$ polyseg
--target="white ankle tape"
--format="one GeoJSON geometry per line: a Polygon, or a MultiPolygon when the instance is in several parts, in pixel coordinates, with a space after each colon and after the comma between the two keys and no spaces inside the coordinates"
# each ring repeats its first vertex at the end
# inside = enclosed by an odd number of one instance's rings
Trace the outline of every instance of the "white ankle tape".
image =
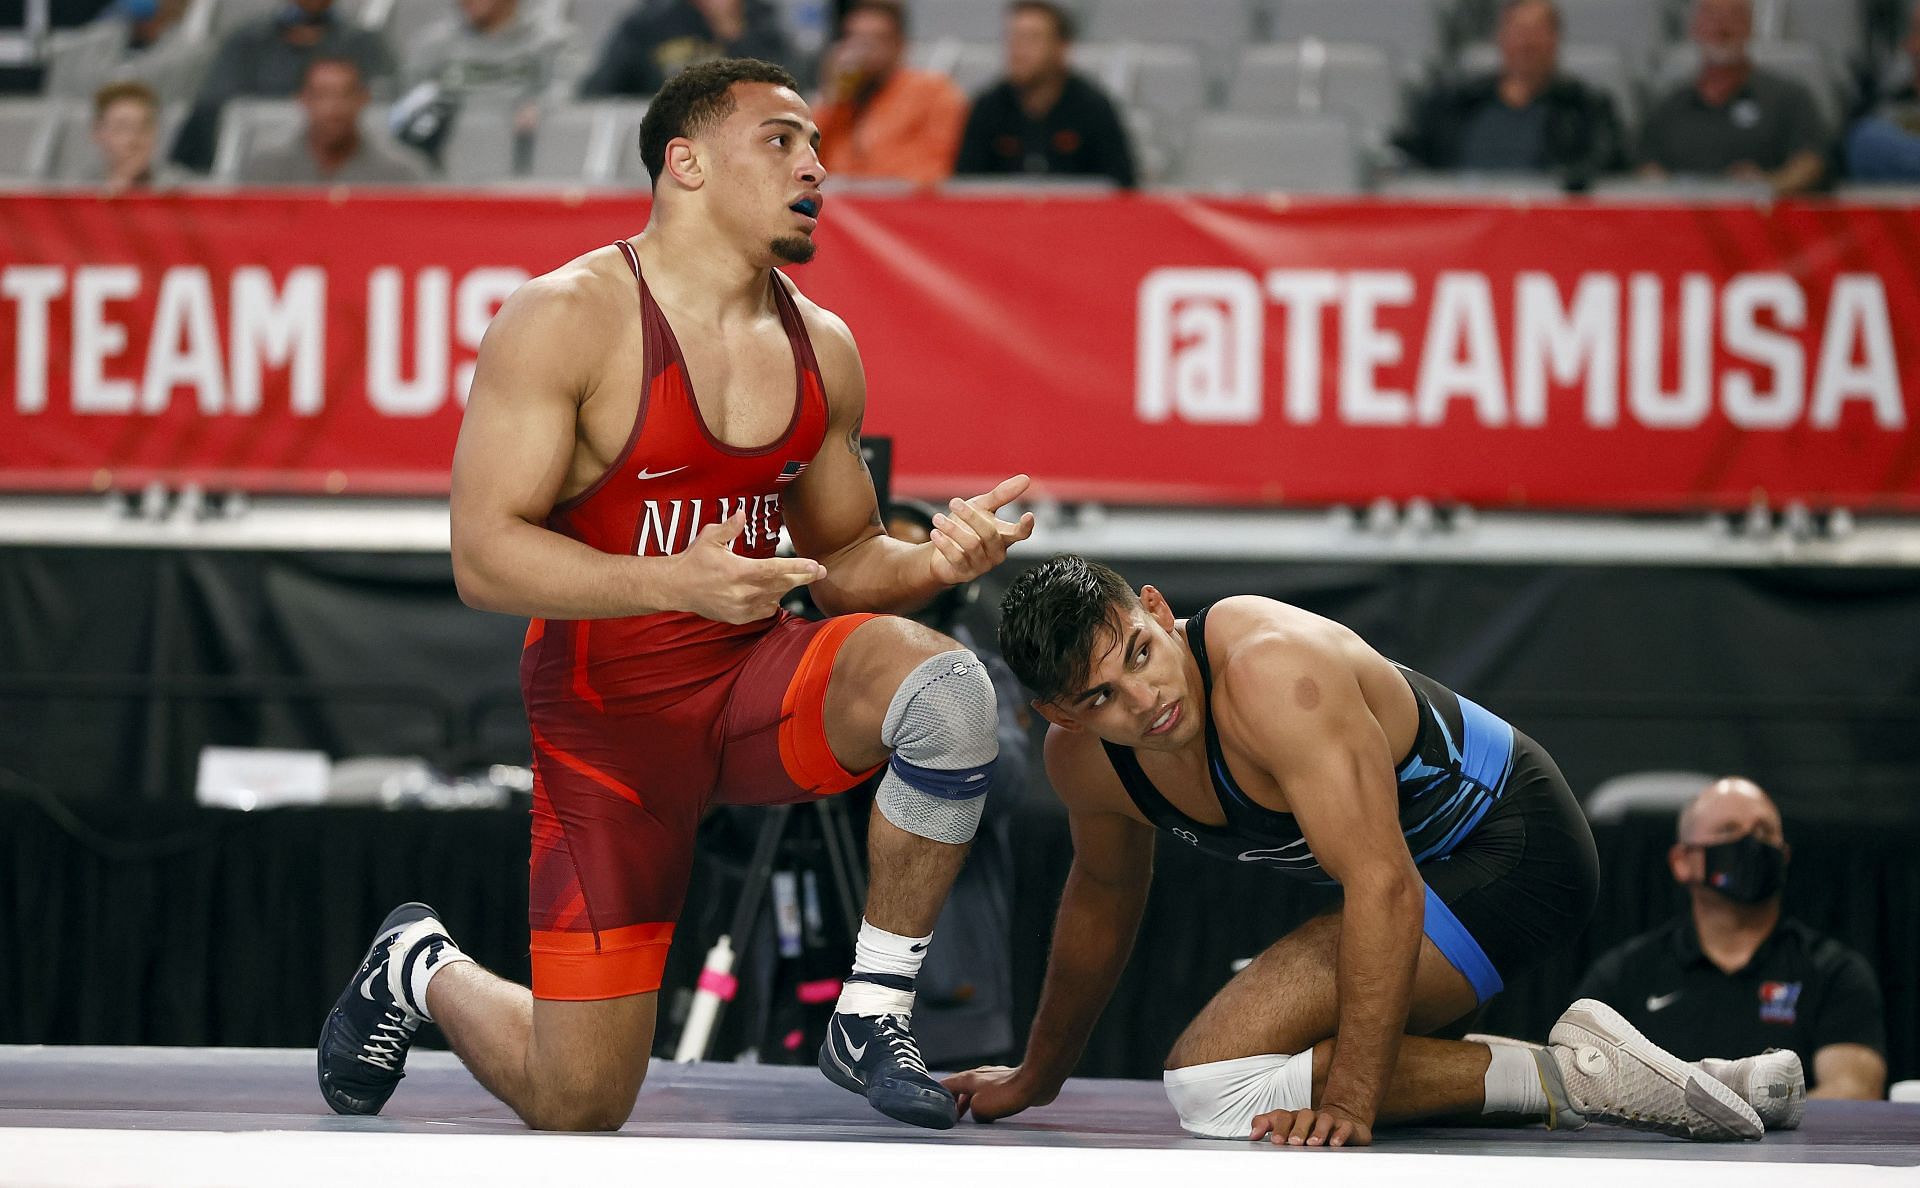
{"type": "Polygon", "coordinates": [[[916,996],[913,992],[896,989],[865,981],[848,981],[843,985],[835,1012],[867,1016],[894,1015],[911,1017],[916,996]]]}

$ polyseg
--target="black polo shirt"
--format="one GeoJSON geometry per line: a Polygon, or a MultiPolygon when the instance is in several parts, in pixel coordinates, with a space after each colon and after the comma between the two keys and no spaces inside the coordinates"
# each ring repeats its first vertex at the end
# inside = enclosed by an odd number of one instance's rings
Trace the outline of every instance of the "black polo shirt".
{"type": "Polygon", "coordinates": [[[1701,97],[1692,79],[1666,94],[1645,117],[1638,160],[1676,174],[1720,175],[1742,162],[1773,171],[1801,152],[1825,153],[1828,135],[1813,98],[1799,82],[1756,67],[1725,105],[1711,106],[1701,97]]]}
{"type": "Polygon", "coordinates": [[[981,94],[974,103],[965,128],[956,167],[958,175],[1106,176],[1122,187],[1135,185],[1135,171],[1129,141],[1112,101],[1093,84],[1077,74],[1068,77],[1056,106],[1036,120],[1027,114],[1013,85],[1004,81],[981,94]]]}
{"type": "Polygon", "coordinates": [[[1614,1007],[1652,1041],[1686,1061],[1712,1057],[1737,1058],[1774,1048],[1794,1050],[1812,1077],[1814,1052],[1835,1043],[1862,1044],[1884,1055],[1886,1049],[1882,998],[1873,970],[1860,954],[1794,920],[1784,917],[1744,969],[1730,975],[1723,972],[1702,952],[1690,911],[1604,954],[1585,975],[1578,996],[1596,998],[1614,1007]]]}

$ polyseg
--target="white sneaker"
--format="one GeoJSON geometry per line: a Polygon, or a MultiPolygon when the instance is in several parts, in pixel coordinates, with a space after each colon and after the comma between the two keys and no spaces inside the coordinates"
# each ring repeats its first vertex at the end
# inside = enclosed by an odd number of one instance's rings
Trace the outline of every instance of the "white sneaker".
{"type": "Polygon", "coordinates": [[[1797,1129],[1803,1116],[1806,1097],[1806,1081],[1802,1062],[1795,1052],[1769,1048],[1762,1054],[1734,1060],[1705,1058],[1697,1062],[1700,1068],[1729,1088],[1750,1105],[1769,1131],[1797,1129]]]}
{"type": "Polygon", "coordinates": [[[1732,1089],[1697,1066],[1683,1062],[1651,1043],[1611,1007],[1592,999],[1580,999],[1567,1010],[1551,1030],[1549,1049],[1575,1111],[1592,1120],[1697,1140],[1717,1141],[1761,1138],[1765,1130],[1755,1111],[1732,1089]]]}

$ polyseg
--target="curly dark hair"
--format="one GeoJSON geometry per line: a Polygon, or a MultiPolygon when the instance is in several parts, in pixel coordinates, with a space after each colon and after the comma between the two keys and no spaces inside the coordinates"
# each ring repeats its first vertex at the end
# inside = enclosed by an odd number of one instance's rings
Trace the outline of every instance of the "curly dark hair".
{"type": "Polygon", "coordinates": [[[748,58],[731,58],[692,65],[668,81],[651,102],[642,121],[639,138],[640,154],[656,189],[663,172],[667,145],[675,138],[695,136],[729,117],[737,108],[730,88],[739,83],[763,83],[799,90],[797,81],[789,71],[774,63],[748,58]]]}
{"type": "Polygon", "coordinates": [[[1055,556],[1017,577],[1000,603],[999,642],[1003,656],[1018,678],[1044,703],[1085,689],[1096,651],[1118,627],[1119,616],[1139,604],[1138,595],[1121,575],[1109,567],[1070,553],[1055,556]]]}

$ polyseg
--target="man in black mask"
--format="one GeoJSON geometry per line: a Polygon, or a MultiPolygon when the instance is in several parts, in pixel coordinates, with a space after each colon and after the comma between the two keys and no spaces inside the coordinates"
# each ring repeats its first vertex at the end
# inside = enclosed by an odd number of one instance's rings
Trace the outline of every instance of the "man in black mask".
{"type": "Polygon", "coordinates": [[[1674,879],[1689,892],[1690,908],[1670,922],[1607,953],[1587,972],[1578,994],[1612,1004],[1651,1040],[1681,1058],[1707,1063],[1709,1073],[1726,1080],[1711,1058],[1776,1049],[1796,1053],[1814,1080],[1812,1097],[1878,1099],[1884,1094],[1886,1072],[1883,1009],[1876,976],[1860,954],[1780,913],[1790,854],[1778,809],[1763,790],[1747,778],[1724,778],[1707,787],[1682,812],[1669,860],[1674,879]]]}

